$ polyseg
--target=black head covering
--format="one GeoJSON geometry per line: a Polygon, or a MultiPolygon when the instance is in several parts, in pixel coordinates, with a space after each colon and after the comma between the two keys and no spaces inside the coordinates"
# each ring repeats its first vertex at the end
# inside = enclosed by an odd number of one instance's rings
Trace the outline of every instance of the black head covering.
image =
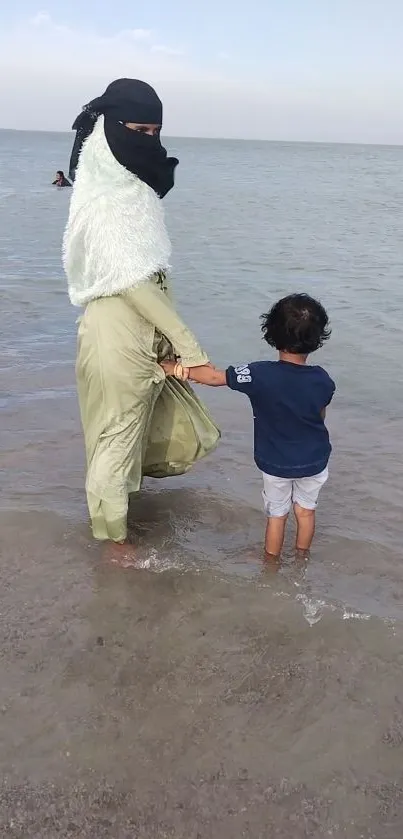
{"type": "Polygon", "coordinates": [[[163,109],[161,101],[152,87],[143,81],[131,79],[119,79],[108,85],[104,94],[88,103],[76,119],[72,127],[77,132],[70,159],[69,176],[73,180],[84,140],[91,134],[99,115],[104,114],[104,124],[105,136],[112,154],[119,163],[149,185],[162,198],[174,186],[174,170],[179,161],[175,158],[168,158],[167,153],[161,144],[160,137],[143,134],[127,128],[124,123],[151,124],[162,126],[163,109]]]}

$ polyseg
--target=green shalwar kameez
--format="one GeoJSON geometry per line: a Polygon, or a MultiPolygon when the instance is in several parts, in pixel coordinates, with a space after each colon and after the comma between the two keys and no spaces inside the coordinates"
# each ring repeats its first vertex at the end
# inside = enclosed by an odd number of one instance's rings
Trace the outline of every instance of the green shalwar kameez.
{"type": "Polygon", "coordinates": [[[207,362],[207,357],[181,319],[170,301],[164,275],[158,274],[148,282],[118,295],[96,299],[88,303],[79,325],[76,371],[81,417],[85,440],[87,463],[86,492],[94,537],[101,540],[123,541],[127,535],[127,515],[129,494],[139,491],[144,475],[162,477],[186,472],[194,462],[214,448],[220,436],[217,428],[198,399],[188,385],[166,377],[157,360],[177,354],[185,366],[198,366],[207,362]]]}
{"type": "Polygon", "coordinates": [[[87,463],[86,490],[94,537],[101,540],[124,541],[127,535],[128,494],[139,491],[144,474],[160,477],[185,473],[194,462],[214,448],[219,438],[218,430],[189,386],[167,378],[157,361],[177,354],[188,367],[206,364],[207,357],[178,315],[170,299],[166,283],[172,245],[165,224],[163,204],[155,190],[116,159],[106,138],[104,116],[100,115],[80,151],[63,244],[63,258],[71,304],[85,308],[79,326],[76,370],[80,408],[85,440],[87,463]]]}

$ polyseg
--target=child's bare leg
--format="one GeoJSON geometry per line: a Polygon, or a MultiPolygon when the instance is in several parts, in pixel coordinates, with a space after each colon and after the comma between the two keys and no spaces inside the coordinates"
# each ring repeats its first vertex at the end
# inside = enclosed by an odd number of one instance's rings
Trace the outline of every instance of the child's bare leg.
{"type": "Polygon", "coordinates": [[[295,502],[294,507],[294,511],[297,523],[296,550],[306,552],[310,550],[315,531],[315,510],[305,509],[295,502]]]}
{"type": "Polygon", "coordinates": [[[265,551],[268,556],[273,557],[278,557],[280,554],[283,546],[284,540],[286,522],[288,517],[288,514],[281,517],[269,517],[267,520],[265,539],[265,551]]]}

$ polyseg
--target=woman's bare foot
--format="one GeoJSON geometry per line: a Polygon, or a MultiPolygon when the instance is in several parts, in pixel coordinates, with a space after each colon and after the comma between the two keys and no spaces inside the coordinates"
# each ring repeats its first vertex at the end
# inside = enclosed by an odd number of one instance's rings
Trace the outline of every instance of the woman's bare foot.
{"type": "Polygon", "coordinates": [[[132,567],[136,567],[136,555],[134,546],[129,541],[123,543],[111,542],[107,542],[104,549],[104,558],[109,562],[125,569],[132,567]]]}

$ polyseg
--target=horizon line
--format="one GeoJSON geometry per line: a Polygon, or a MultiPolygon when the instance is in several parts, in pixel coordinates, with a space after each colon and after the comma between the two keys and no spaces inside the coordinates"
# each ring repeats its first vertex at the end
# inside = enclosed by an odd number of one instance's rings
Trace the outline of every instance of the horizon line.
{"type": "MultiPolygon", "coordinates": [[[[224,137],[214,137],[190,135],[181,135],[163,134],[169,140],[192,140],[212,142],[268,143],[275,144],[326,145],[359,146],[370,146],[392,148],[403,148],[403,143],[391,142],[383,142],[351,140],[295,140],[260,138],[224,137]]],[[[74,134],[73,130],[59,130],[55,129],[51,130],[35,129],[26,128],[20,129],[4,127],[0,127],[0,132],[23,133],[50,134],[67,135],[74,134]]]]}

